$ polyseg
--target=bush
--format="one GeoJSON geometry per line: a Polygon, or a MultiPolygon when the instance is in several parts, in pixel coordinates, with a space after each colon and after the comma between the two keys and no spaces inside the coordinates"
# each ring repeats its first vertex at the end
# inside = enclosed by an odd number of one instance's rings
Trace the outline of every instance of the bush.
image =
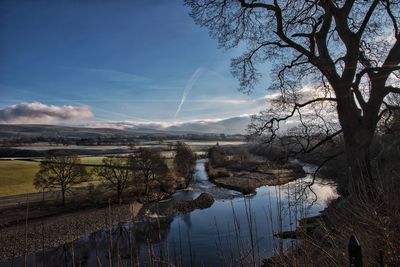
{"type": "Polygon", "coordinates": [[[286,148],[280,145],[274,144],[255,144],[250,146],[250,152],[255,155],[262,157],[268,160],[279,164],[283,164],[287,163],[288,159],[288,152],[286,148]]]}
{"type": "Polygon", "coordinates": [[[196,156],[189,146],[184,143],[178,143],[174,160],[174,170],[176,174],[185,178],[189,178],[193,173],[195,169],[196,161],[196,156]]]}

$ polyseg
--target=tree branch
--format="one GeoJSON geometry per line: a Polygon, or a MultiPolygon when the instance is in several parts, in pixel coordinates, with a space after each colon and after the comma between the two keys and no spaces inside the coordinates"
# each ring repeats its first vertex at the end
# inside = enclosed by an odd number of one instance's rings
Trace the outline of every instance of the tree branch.
{"type": "Polygon", "coordinates": [[[388,95],[389,92],[390,93],[400,94],[400,88],[398,87],[388,86],[386,87],[385,88],[385,89],[388,95]]]}
{"type": "Polygon", "coordinates": [[[316,98],[309,101],[299,104],[301,103],[295,103],[293,108],[289,115],[280,118],[274,117],[269,120],[265,122],[263,126],[259,127],[259,132],[263,132],[269,129],[270,130],[272,134],[272,138],[271,139],[275,138],[276,134],[275,134],[278,129],[279,131],[279,123],[288,119],[294,116],[295,112],[299,109],[309,105],[316,102],[327,101],[332,101],[337,102],[336,98],[316,98]],[[278,124],[276,129],[274,129],[274,123],[278,124]]]}
{"type": "Polygon", "coordinates": [[[385,0],[381,2],[384,4],[382,5],[384,5],[387,12],[389,16],[392,21],[392,22],[394,29],[395,35],[396,37],[399,36],[399,29],[397,23],[397,21],[391,10],[390,5],[390,1],[386,0],[385,0]]]}
{"type": "Polygon", "coordinates": [[[367,12],[361,25],[359,29],[356,34],[358,38],[359,39],[360,39],[365,30],[374,11],[376,7],[380,1],[381,0],[374,0],[367,12]]]}

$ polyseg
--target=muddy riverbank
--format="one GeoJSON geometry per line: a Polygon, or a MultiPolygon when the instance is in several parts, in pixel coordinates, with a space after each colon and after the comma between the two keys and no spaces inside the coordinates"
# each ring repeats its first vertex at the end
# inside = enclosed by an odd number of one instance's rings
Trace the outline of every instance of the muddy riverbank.
{"type": "Polygon", "coordinates": [[[248,166],[242,170],[235,170],[223,168],[213,168],[212,166],[208,166],[207,171],[209,176],[213,178],[210,181],[221,187],[238,191],[246,195],[255,193],[257,188],[264,186],[274,186],[283,185],[296,179],[304,177],[306,174],[301,165],[294,163],[287,164],[284,166],[269,166],[263,163],[253,163],[252,165],[248,166]]]}
{"type": "MultiPolygon", "coordinates": [[[[129,209],[112,212],[112,216],[108,216],[108,208],[93,213],[92,217],[96,218],[91,224],[86,217],[72,218],[59,216],[52,218],[58,222],[65,221],[65,226],[59,226],[56,222],[53,230],[47,230],[45,222],[43,231],[41,220],[29,225],[29,231],[25,231],[24,225],[19,225],[17,230],[9,227],[5,235],[0,231],[3,238],[0,242],[9,242],[8,250],[4,252],[11,256],[8,261],[1,260],[0,266],[23,265],[25,261],[32,266],[60,266],[73,261],[84,266],[108,265],[110,260],[109,253],[111,237],[115,254],[111,257],[114,264],[122,263],[131,267],[136,260],[145,266],[153,258],[175,262],[194,263],[193,266],[215,266],[226,260],[233,263],[238,263],[236,258],[221,259],[219,252],[225,255],[235,247],[233,244],[250,242],[250,235],[246,230],[238,234],[233,227],[233,222],[246,227],[248,214],[257,214],[252,220],[253,229],[259,229],[259,233],[253,233],[261,242],[252,245],[258,246],[256,258],[270,257],[274,247],[274,234],[277,230],[282,231],[294,230],[296,220],[308,215],[316,215],[324,206],[332,191],[330,187],[315,182],[313,189],[319,197],[316,203],[311,195],[310,200],[314,207],[305,209],[288,204],[294,200],[280,195],[280,192],[297,192],[300,185],[309,183],[310,177],[293,181],[281,186],[263,186],[256,189],[257,195],[243,197],[241,193],[220,187],[209,181],[204,165],[206,160],[198,160],[195,174],[187,189],[178,191],[169,199],[152,203],[140,208],[140,211],[124,218],[129,209]],[[275,221],[281,209],[287,206],[294,210],[289,218],[284,217],[281,222],[275,221]],[[51,240],[58,232],[66,233],[57,240],[51,240]],[[88,233],[98,229],[91,234],[78,235],[85,232],[78,229],[86,227],[88,233]],[[23,248],[35,238],[37,244],[29,244],[29,250],[23,248]],[[110,217],[113,225],[111,231],[108,222],[110,217]],[[165,253],[165,248],[169,248],[169,259],[165,253]],[[48,237],[43,238],[43,233],[49,231],[48,237]],[[46,249],[44,243],[54,248],[46,249]],[[223,242],[217,241],[223,236],[223,242]],[[90,227],[97,224],[99,228],[90,227]],[[266,228],[266,221],[270,224],[266,228]],[[181,245],[185,248],[181,252],[181,245]]],[[[234,255],[241,256],[240,248],[235,248],[234,255]]],[[[308,200],[307,191],[303,202],[295,202],[304,205],[308,200]]],[[[251,259],[239,257],[246,261],[251,259]]]]}
{"type": "Polygon", "coordinates": [[[0,261],[2,261],[26,254],[58,246],[75,240],[80,237],[110,226],[119,222],[133,220],[138,214],[143,205],[137,202],[129,203],[120,206],[114,205],[108,207],[72,213],[45,218],[41,220],[37,220],[32,222],[28,220],[25,224],[21,224],[4,228],[0,230],[0,261]]]}
{"type": "Polygon", "coordinates": [[[149,219],[153,218],[154,210],[157,205],[158,217],[171,219],[179,214],[191,212],[197,209],[202,209],[209,208],[214,202],[214,198],[209,194],[203,193],[193,200],[171,202],[160,209],[160,203],[155,202],[144,205],[136,201],[130,204],[118,205],[111,205],[108,207],[90,210],[43,218],[41,220],[29,221],[24,224],[20,224],[4,228],[0,230],[0,261],[8,260],[12,258],[58,246],[71,242],[81,237],[103,229],[109,228],[117,224],[126,223],[149,219]]]}

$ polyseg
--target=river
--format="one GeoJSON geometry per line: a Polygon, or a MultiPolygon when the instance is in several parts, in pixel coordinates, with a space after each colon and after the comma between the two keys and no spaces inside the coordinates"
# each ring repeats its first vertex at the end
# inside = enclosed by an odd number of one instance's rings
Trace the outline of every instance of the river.
{"type": "MultiPolygon", "coordinates": [[[[282,240],[274,237],[274,233],[281,231],[294,230],[298,224],[299,219],[318,214],[326,205],[327,201],[337,197],[335,186],[325,180],[316,179],[310,190],[306,185],[311,182],[312,178],[311,172],[315,169],[312,165],[303,164],[303,168],[309,174],[305,177],[281,186],[264,186],[257,189],[255,195],[245,196],[238,192],[218,187],[210,182],[204,167],[205,159],[197,161],[195,174],[187,189],[176,192],[169,201],[165,201],[159,205],[167,205],[173,201],[194,199],[203,192],[209,192],[216,200],[210,208],[199,210],[169,218],[160,218],[154,208],[147,212],[148,219],[137,222],[131,222],[115,226],[111,229],[105,229],[79,239],[69,244],[27,256],[26,260],[29,266],[107,266],[111,265],[116,266],[149,265],[152,261],[157,267],[164,262],[168,262],[176,266],[232,266],[249,265],[255,262],[258,266],[263,258],[274,255],[277,251],[284,250],[294,244],[297,240],[282,240]]],[[[18,257],[13,262],[14,266],[23,266],[24,257],[18,257]]],[[[0,266],[11,266],[12,262],[0,264],[0,266]]]]}

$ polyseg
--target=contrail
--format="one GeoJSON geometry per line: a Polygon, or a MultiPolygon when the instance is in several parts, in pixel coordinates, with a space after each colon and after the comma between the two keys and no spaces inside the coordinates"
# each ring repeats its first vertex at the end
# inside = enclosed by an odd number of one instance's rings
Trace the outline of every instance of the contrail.
{"type": "Polygon", "coordinates": [[[176,118],[180,111],[182,106],[183,105],[185,101],[187,96],[192,88],[196,82],[200,75],[203,70],[201,67],[197,69],[196,70],[191,76],[184,89],[181,101],[178,107],[174,116],[174,118],[176,118]]]}

